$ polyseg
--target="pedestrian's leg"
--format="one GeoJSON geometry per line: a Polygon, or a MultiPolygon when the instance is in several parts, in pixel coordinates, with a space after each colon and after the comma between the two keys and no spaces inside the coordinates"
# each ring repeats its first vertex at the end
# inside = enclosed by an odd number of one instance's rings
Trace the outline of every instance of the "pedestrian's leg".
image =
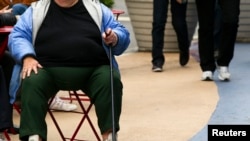
{"type": "Polygon", "coordinates": [[[220,42],[221,32],[222,26],[221,28],[222,24],[222,14],[220,6],[218,3],[218,0],[216,0],[215,7],[215,13],[214,28],[214,47],[217,52],[220,46],[220,42]]]}
{"type": "Polygon", "coordinates": [[[0,129],[11,128],[13,127],[13,108],[11,103],[10,102],[9,89],[9,85],[11,77],[13,67],[15,62],[14,61],[14,60],[6,50],[5,52],[2,59],[1,58],[0,67],[0,105],[0,129]]]}
{"type": "Polygon", "coordinates": [[[164,58],[163,50],[164,42],[164,37],[165,25],[167,20],[167,16],[168,6],[169,0],[154,0],[153,3],[153,14],[152,33],[152,64],[155,65],[159,66],[161,67],[164,63],[165,59],[164,58]]]}
{"type": "Polygon", "coordinates": [[[238,30],[238,26],[240,10],[240,1],[238,0],[219,0],[219,4],[221,8],[222,14],[222,25],[221,38],[221,42],[220,40],[221,45],[219,49],[219,56],[217,62],[219,66],[229,66],[229,64],[233,57],[234,52],[234,48],[238,30]]]}
{"type": "Polygon", "coordinates": [[[189,59],[189,48],[190,42],[188,36],[188,31],[186,17],[187,3],[180,4],[175,0],[171,0],[171,6],[172,20],[172,24],[176,33],[177,37],[178,45],[178,49],[179,47],[180,53],[179,62],[181,66],[185,66],[188,63],[189,59]]]}
{"type": "Polygon", "coordinates": [[[7,91],[8,88],[7,87],[5,81],[5,77],[3,71],[3,69],[0,65],[0,83],[1,81],[0,86],[0,112],[1,110],[0,115],[0,131],[2,131],[4,129],[8,128],[13,127],[12,118],[12,108],[13,110],[11,103],[10,105],[9,95],[7,91]]]}
{"type": "Polygon", "coordinates": [[[200,65],[203,72],[205,71],[209,71],[214,72],[216,67],[215,65],[214,54],[214,41],[213,37],[214,25],[214,14],[215,0],[196,0],[197,11],[198,17],[199,27],[198,31],[199,47],[200,65]]]}

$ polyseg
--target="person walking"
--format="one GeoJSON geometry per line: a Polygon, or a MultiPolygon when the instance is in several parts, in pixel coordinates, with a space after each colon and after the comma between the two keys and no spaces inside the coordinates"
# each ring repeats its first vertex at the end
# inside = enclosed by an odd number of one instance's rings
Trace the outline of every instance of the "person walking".
{"type": "Polygon", "coordinates": [[[234,48],[238,30],[239,17],[240,13],[240,0],[218,0],[218,4],[221,9],[221,16],[222,20],[219,41],[220,44],[218,48],[219,55],[215,60],[214,53],[214,29],[215,11],[216,3],[215,5],[216,0],[196,0],[196,4],[199,24],[198,37],[199,41],[198,41],[200,61],[200,66],[202,71],[202,75],[201,79],[204,81],[209,81],[213,80],[213,74],[217,68],[219,80],[226,81],[230,80],[231,75],[229,71],[229,66],[234,54],[234,48]]]}
{"type": "Polygon", "coordinates": [[[178,45],[179,51],[179,62],[181,66],[185,66],[188,63],[189,59],[189,46],[190,42],[188,36],[188,32],[186,19],[187,3],[189,2],[182,0],[154,0],[153,3],[153,13],[152,34],[152,61],[151,61],[153,66],[152,69],[153,72],[159,72],[163,71],[163,67],[165,60],[164,53],[163,55],[164,41],[164,35],[165,27],[167,20],[168,8],[170,2],[171,4],[171,8],[172,20],[172,24],[177,36],[178,45]]]}

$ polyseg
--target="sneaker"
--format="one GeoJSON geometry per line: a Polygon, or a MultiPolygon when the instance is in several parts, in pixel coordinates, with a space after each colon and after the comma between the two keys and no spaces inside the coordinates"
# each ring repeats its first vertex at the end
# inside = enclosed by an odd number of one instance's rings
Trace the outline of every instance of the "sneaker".
{"type": "Polygon", "coordinates": [[[41,137],[40,139],[39,135],[33,135],[29,136],[29,137],[28,141],[41,141],[41,137]]]}
{"type": "Polygon", "coordinates": [[[50,106],[50,109],[53,110],[68,111],[72,111],[77,109],[77,105],[70,103],[66,102],[58,97],[56,96],[53,100],[50,106]]]}
{"type": "Polygon", "coordinates": [[[0,136],[0,141],[6,141],[4,135],[4,133],[1,133],[0,136]]]}
{"type": "MultiPolygon", "coordinates": [[[[110,134],[109,132],[108,138],[105,140],[103,141],[113,141],[112,135],[112,131],[110,134]]],[[[115,136],[116,140],[117,141],[117,133],[115,136]]]]}
{"type": "Polygon", "coordinates": [[[222,81],[229,81],[230,79],[230,75],[229,70],[227,66],[220,66],[217,68],[218,72],[218,78],[222,81]]]}
{"type": "Polygon", "coordinates": [[[152,71],[155,72],[162,72],[163,71],[162,66],[154,65],[153,66],[152,71]]]}
{"type": "Polygon", "coordinates": [[[213,77],[212,79],[213,75],[212,71],[204,71],[202,74],[202,81],[212,81],[213,79],[213,77]]]}

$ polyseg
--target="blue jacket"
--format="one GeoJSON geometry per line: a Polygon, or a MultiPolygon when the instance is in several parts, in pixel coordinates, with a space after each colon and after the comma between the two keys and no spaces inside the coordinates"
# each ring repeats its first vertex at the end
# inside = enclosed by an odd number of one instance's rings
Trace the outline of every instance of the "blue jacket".
{"type": "MultiPolygon", "coordinates": [[[[20,18],[14,27],[12,31],[9,36],[9,40],[8,45],[9,51],[16,61],[13,72],[10,84],[10,103],[13,103],[15,101],[16,95],[21,83],[21,76],[20,76],[22,68],[22,60],[25,55],[30,54],[36,55],[34,48],[35,43],[34,42],[36,38],[38,31],[45,17],[49,7],[51,0],[41,0],[31,4],[31,5],[20,18]]],[[[130,42],[130,35],[127,29],[121,24],[116,20],[111,10],[102,4],[100,4],[98,0],[82,0],[86,8],[95,22],[98,26],[101,34],[103,33],[105,29],[110,28],[117,34],[118,38],[118,42],[115,47],[112,47],[112,54],[117,56],[120,55],[127,49],[130,42]]],[[[116,60],[114,56],[112,58],[113,67],[119,71],[118,65],[116,60]]],[[[103,46],[108,56],[109,56],[109,47],[103,43],[103,46]]]]}

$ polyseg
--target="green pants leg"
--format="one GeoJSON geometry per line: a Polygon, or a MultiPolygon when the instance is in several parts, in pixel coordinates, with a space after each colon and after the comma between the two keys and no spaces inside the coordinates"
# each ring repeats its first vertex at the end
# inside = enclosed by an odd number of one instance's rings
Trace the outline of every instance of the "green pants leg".
{"type": "MultiPolygon", "coordinates": [[[[99,68],[94,71],[90,78],[87,86],[85,91],[89,96],[92,102],[94,103],[96,112],[98,119],[98,123],[101,133],[103,133],[111,129],[112,129],[112,104],[111,85],[110,68],[109,66],[105,66],[99,68]]],[[[112,75],[114,87],[113,85],[114,91],[114,101],[115,121],[115,126],[117,132],[120,128],[119,124],[119,120],[121,112],[122,102],[122,90],[123,88],[119,73],[115,70],[113,70],[113,77],[112,75]]]]}
{"type": "Polygon", "coordinates": [[[38,74],[36,74],[32,73],[30,77],[25,78],[22,83],[21,90],[21,111],[20,128],[20,132],[19,136],[22,141],[28,140],[28,136],[30,135],[37,134],[43,138],[45,141],[47,137],[47,126],[45,120],[46,115],[48,107],[48,101],[50,97],[56,94],[58,90],[54,83],[53,79],[52,78],[44,69],[40,69],[38,74]]]}

